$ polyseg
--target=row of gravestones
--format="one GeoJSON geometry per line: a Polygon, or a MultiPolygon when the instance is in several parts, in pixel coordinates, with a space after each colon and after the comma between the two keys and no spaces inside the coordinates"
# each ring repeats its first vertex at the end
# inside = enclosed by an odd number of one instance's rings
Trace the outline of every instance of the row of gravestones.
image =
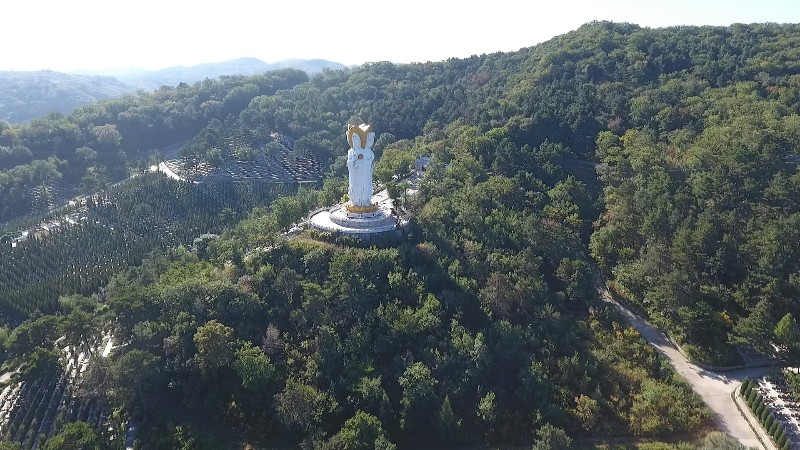
{"type": "MultiPolygon", "coordinates": [[[[240,161],[228,164],[217,170],[210,167],[199,167],[192,176],[196,178],[203,178],[209,181],[220,181],[232,178],[261,178],[276,181],[305,181],[318,179],[320,174],[319,164],[313,157],[297,157],[289,147],[284,146],[284,151],[267,160],[247,161],[240,161]]],[[[164,161],[174,173],[184,173],[181,162],[177,159],[164,161]]]]}
{"type": "Polygon", "coordinates": [[[106,412],[94,402],[83,402],[72,395],[72,385],[81,375],[86,368],[89,358],[83,351],[74,356],[67,348],[67,362],[64,372],[31,382],[12,382],[0,392],[0,434],[8,440],[19,443],[22,449],[36,449],[66,423],[79,420],[84,421],[99,427],[106,422],[106,412]]]}
{"type": "Polygon", "coordinates": [[[769,435],[778,450],[790,450],[794,448],[793,442],[797,437],[792,427],[787,428],[782,417],[762,392],[758,382],[746,379],[740,387],[740,393],[748,408],[759,422],[764,431],[769,435]]]}

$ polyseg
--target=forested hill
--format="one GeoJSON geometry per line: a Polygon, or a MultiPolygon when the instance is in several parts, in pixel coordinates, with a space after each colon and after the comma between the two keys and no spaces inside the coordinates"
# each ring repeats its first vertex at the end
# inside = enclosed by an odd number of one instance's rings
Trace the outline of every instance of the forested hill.
{"type": "Polygon", "coordinates": [[[50,71],[25,72],[10,71],[0,73],[0,120],[12,123],[19,123],[54,112],[69,113],[79,106],[96,102],[104,99],[116,97],[135,90],[134,86],[122,82],[112,77],[75,75],[50,71]]]}
{"type": "Polygon", "coordinates": [[[486,140],[475,144],[474,157],[497,174],[512,176],[522,168],[536,171],[538,179],[547,180],[552,156],[570,162],[572,173],[597,189],[602,212],[595,224],[590,250],[617,292],[643,308],[697,359],[718,364],[739,364],[733,344],[744,343],[770,355],[777,345],[780,358],[800,359],[799,336],[793,320],[800,312],[796,299],[800,296],[800,175],[797,168],[800,157],[800,26],[771,24],[644,29],[634,25],[599,22],[522,51],[406,66],[378,63],[347,73],[329,72],[277,97],[256,99],[240,117],[250,127],[258,125],[313,138],[309,144],[322,143],[318,151],[334,147],[339,131],[324,129],[316,118],[356,113],[399,138],[423,137],[416,152],[432,152],[449,161],[453,153],[425,144],[451,123],[471,124],[486,132],[486,140]],[[587,162],[598,163],[598,179],[574,168],[587,162]],[[551,150],[554,143],[564,150],[551,150]]]}
{"type": "Polygon", "coordinates": [[[235,117],[258,95],[269,95],[309,80],[304,72],[293,69],[283,69],[254,76],[227,76],[195,83],[163,88],[151,93],[142,92],[80,107],[68,116],[58,113],[52,113],[24,124],[12,127],[0,121],[0,194],[3,200],[0,204],[0,221],[12,220],[29,213],[44,210],[77,194],[96,192],[110,183],[127,177],[132,169],[146,168],[150,158],[168,146],[185,141],[198,133],[208,124],[235,117]]]}
{"type": "Polygon", "coordinates": [[[150,91],[165,86],[175,86],[181,83],[190,84],[209,78],[214,79],[222,76],[255,75],[270,71],[288,68],[297,69],[312,74],[328,69],[338,69],[346,67],[340,63],[319,59],[291,59],[268,63],[255,58],[240,58],[235,60],[213,63],[206,63],[188,67],[179,66],[156,70],[143,70],[137,69],[88,72],[75,74],[50,71],[10,71],[0,72],[0,120],[10,123],[21,123],[55,112],[68,114],[80,106],[94,103],[104,99],[114,98],[143,89],[150,91]]]}
{"type": "MultiPolygon", "coordinates": [[[[294,138],[294,152],[317,159],[328,170],[323,185],[288,195],[284,190],[217,193],[212,187],[146,176],[117,187],[89,213],[98,219],[55,236],[82,236],[79,250],[60,240],[31,240],[36,260],[0,254],[1,274],[38,285],[15,312],[32,315],[7,336],[8,357],[23,365],[19,376],[30,380],[59,371],[60,334],[75,347],[88,348],[109,322],[120,349],[88,370],[80,397],[138,421],[142,448],[234,448],[302,445],[307,448],[380,448],[537,442],[537,448],[566,448],[570,436],[694,436],[711,426],[707,412],[658,355],[596,297],[597,265],[617,292],[646,312],[697,358],[720,364],[737,364],[733,343],[745,343],[791,361],[800,353],[800,332],[793,317],[800,313],[800,173],[796,164],[800,138],[800,25],[769,25],[644,29],[635,25],[596,22],[528,49],[425,64],[376,63],[313,75],[287,70],[251,77],[226,77],[88,105],[68,116],[52,115],[25,125],[0,129],[0,148],[8,154],[0,180],[4,214],[26,212],[62,178],[88,190],[120,176],[153,148],[191,137],[179,156],[192,164],[219,164],[222,159],[269,152],[273,132],[294,138]],[[397,193],[394,175],[404,175],[416,155],[431,155],[433,163],[415,196],[392,195],[414,218],[415,228],[407,240],[389,248],[360,248],[348,241],[310,232],[288,239],[282,234],[311,209],[335,203],[346,193],[343,135],[346,122],[367,121],[377,129],[375,176],[397,193]],[[98,295],[90,296],[105,274],[92,273],[98,253],[113,253],[118,272],[98,295]],[[281,196],[225,231],[240,197],[248,207],[281,196]],[[90,244],[113,216],[115,238],[103,248],[90,244]],[[73,260],[56,253],[65,248],[82,258],[66,271],[56,262],[73,260]],[[121,236],[135,228],[135,255],[121,236]],[[153,229],[171,230],[169,243],[152,234],[153,229]],[[209,209],[194,206],[216,197],[209,209]],[[157,250],[138,265],[148,247],[157,250]]],[[[34,437],[17,423],[15,435],[34,437]]]]}
{"type": "Polygon", "coordinates": [[[173,86],[183,83],[191,84],[209,78],[213,79],[225,75],[255,75],[269,71],[290,68],[301,70],[310,75],[317,73],[325,69],[343,69],[345,65],[322,59],[291,59],[268,63],[256,58],[239,58],[234,60],[212,63],[205,63],[189,67],[181,66],[172,67],[156,70],[133,70],[119,71],[113,75],[120,80],[131,85],[149,90],[156,89],[162,86],[173,86]]]}

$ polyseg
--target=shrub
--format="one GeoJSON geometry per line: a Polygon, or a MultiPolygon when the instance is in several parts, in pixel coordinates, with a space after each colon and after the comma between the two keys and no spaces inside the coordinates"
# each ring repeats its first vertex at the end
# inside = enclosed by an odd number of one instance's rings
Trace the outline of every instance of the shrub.
{"type": "Polygon", "coordinates": [[[532,450],[566,449],[570,447],[572,443],[572,439],[561,429],[553,426],[547,423],[537,431],[537,438],[533,445],[532,450]]]}
{"type": "Polygon", "coordinates": [[[761,424],[765,426],[765,428],[768,428],[767,421],[770,415],[770,411],[768,408],[764,407],[764,409],[759,413],[758,417],[761,424]]]}
{"type": "Polygon", "coordinates": [[[784,434],[786,433],[779,433],[780,437],[777,439],[776,443],[778,448],[780,448],[784,447],[787,442],[787,436],[784,434]]]}
{"type": "Polygon", "coordinates": [[[659,381],[646,380],[642,384],[642,392],[634,397],[634,401],[630,410],[631,417],[630,430],[639,435],[663,435],[664,433],[689,432],[696,430],[703,425],[708,416],[708,412],[703,405],[698,404],[690,392],[682,386],[671,386],[659,381]]]}
{"type": "Polygon", "coordinates": [[[762,405],[764,404],[764,400],[761,394],[757,392],[755,402],[755,407],[757,408],[762,405]]]}
{"type": "Polygon", "coordinates": [[[751,412],[752,412],[755,410],[756,404],[755,397],[753,396],[748,399],[747,400],[747,405],[751,412]]]}
{"type": "Polygon", "coordinates": [[[764,404],[759,402],[756,407],[754,412],[756,417],[760,419],[761,415],[764,411],[766,409],[764,404]]]}
{"type": "Polygon", "coordinates": [[[740,390],[740,394],[743,399],[746,400],[750,395],[753,390],[754,389],[750,386],[747,386],[749,387],[740,390]]]}
{"type": "MultiPolygon", "coordinates": [[[[738,440],[722,432],[711,432],[702,440],[702,444],[696,449],[698,450],[743,449],[738,440]]],[[[688,445],[680,444],[676,447],[665,443],[658,447],[654,447],[653,450],[658,449],[660,450],[669,448],[679,450],[690,448],[688,445]]],[[[637,448],[650,450],[650,447],[637,447],[637,448]]],[[[614,447],[618,449],[623,447],[614,447]]]]}
{"type": "Polygon", "coordinates": [[[776,423],[774,427],[775,429],[775,431],[770,435],[773,441],[773,442],[777,443],[779,439],[780,435],[780,424],[778,423],[776,423]]]}

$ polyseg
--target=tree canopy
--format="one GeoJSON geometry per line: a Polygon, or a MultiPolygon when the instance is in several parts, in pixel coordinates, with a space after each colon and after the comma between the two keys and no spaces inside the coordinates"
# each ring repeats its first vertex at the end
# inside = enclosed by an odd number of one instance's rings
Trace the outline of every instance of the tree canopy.
{"type": "MultiPolygon", "coordinates": [[[[55,185],[91,190],[124,176],[123,169],[153,149],[188,140],[179,157],[198,167],[274,157],[281,138],[297,158],[312,157],[325,169],[325,180],[313,187],[179,183],[146,174],[92,198],[92,220],[2,251],[0,291],[21,296],[0,306],[16,315],[5,345],[26,380],[60,371],[59,337],[89,348],[98,323],[123,344],[106,361],[108,389],[96,389],[94,400],[141,422],[144,447],[302,446],[306,448],[380,448],[508,443],[563,449],[575,437],[598,435],[672,436],[696,433],[710,427],[710,415],[697,397],[623,319],[597,297],[596,283],[605,278],[615,292],[642,309],[697,359],[716,364],[738,364],[735,345],[747,345],[793,362],[797,357],[800,280],[799,69],[795,49],[800,41],[800,26],[769,24],[648,29],[625,23],[595,22],[541,44],[518,51],[422,64],[375,63],[308,76],[290,70],[249,77],[225,77],[97,103],[66,116],[53,114],[22,126],[0,127],[2,159],[0,221],[52,204],[55,185]],[[379,129],[376,174],[413,221],[407,236],[398,242],[367,244],[321,233],[282,234],[312,209],[337,203],[345,192],[344,125],[355,115],[379,129]],[[432,157],[418,190],[408,197],[398,182],[418,155],[432,157]],[[95,298],[89,301],[57,297],[77,293],[95,298]]],[[[716,434],[701,445],[736,447],[716,434]]]]}

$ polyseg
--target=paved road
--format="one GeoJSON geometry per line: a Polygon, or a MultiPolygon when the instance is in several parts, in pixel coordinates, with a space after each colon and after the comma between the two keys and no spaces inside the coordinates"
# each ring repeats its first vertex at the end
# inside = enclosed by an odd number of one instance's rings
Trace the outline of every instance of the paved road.
{"type": "Polygon", "coordinates": [[[606,289],[601,294],[604,300],[612,304],[640,334],[664,356],[671,362],[677,372],[681,374],[715,414],[716,421],[720,429],[736,438],[745,446],[763,449],[763,447],[746,421],[739,412],[730,395],[738,384],[746,378],[754,379],[769,372],[773,369],[767,367],[742,369],[723,373],[710,371],[699,367],[689,362],[672,344],[661,331],[614,300],[606,289]]]}

